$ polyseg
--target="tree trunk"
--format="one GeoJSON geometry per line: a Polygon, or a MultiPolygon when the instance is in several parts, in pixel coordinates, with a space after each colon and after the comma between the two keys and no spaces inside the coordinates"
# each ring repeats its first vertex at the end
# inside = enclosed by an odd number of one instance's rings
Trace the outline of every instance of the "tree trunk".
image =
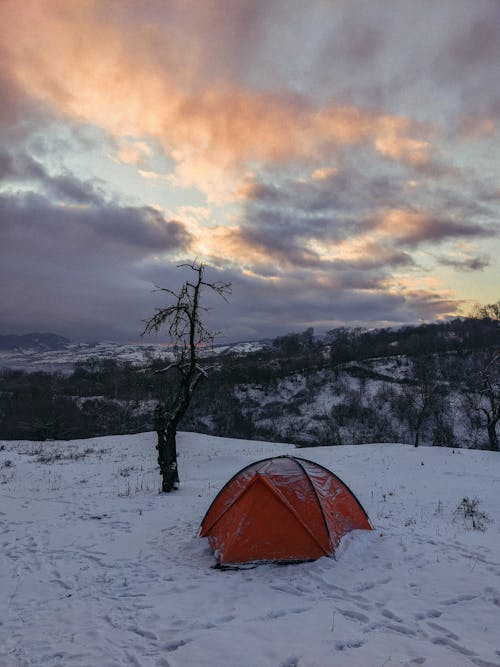
{"type": "Polygon", "coordinates": [[[490,450],[493,451],[500,451],[499,446],[499,441],[498,436],[496,431],[496,427],[497,421],[488,421],[487,426],[490,450]]]}
{"type": "Polygon", "coordinates": [[[415,435],[414,443],[414,447],[417,448],[419,445],[420,438],[420,434],[423,418],[423,409],[419,414],[417,420],[415,435]]]}
{"type": "Polygon", "coordinates": [[[155,411],[155,426],[157,434],[157,440],[158,462],[162,479],[162,492],[169,492],[177,488],[179,481],[177,461],[176,438],[176,427],[171,420],[165,418],[165,408],[159,404],[155,411]]]}

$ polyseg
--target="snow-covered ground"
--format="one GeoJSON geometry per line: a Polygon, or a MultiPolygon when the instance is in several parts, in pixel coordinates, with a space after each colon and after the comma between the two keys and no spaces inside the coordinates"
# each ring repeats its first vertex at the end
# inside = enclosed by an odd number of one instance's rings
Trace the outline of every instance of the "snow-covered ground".
{"type": "Polygon", "coordinates": [[[355,491],[377,529],[371,532],[357,531],[344,538],[336,558],[285,566],[268,564],[236,572],[213,569],[213,558],[206,541],[197,537],[198,526],[210,502],[228,478],[251,460],[293,451],[289,445],[233,440],[183,433],[179,437],[181,489],[171,495],[158,495],[153,434],[109,437],[63,443],[0,442],[0,666],[9,667],[324,667],[424,665],[428,667],[500,666],[500,455],[487,452],[387,445],[373,445],[302,449],[297,453],[329,467],[355,491]],[[464,497],[480,499],[478,509],[489,517],[480,531],[454,512],[464,497]]]}

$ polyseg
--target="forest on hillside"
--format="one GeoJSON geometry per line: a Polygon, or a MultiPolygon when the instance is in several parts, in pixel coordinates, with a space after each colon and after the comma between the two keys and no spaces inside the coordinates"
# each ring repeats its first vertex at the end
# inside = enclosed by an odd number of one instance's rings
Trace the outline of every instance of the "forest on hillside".
{"type": "MultiPolygon", "coordinates": [[[[312,329],[282,336],[255,352],[231,353],[204,358],[207,376],[194,397],[180,428],[215,435],[292,442],[300,446],[378,442],[402,442],[440,446],[493,449],[498,448],[498,407],[500,399],[500,374],[497,354],[500,346],[500,322],[486,318],[463,318],[441,323],[370,331],[362,329],[338,328],[319,338],[312,329]]],[[[167,396],[175,383],[175,368],[161,374],[165,362],[158,358],[143,364],[123,363],[111,358],[76,363],[70,375],[4,369],[0,374],[0,436],[4,439],[68,439],[153,430],[153,410],[160,398],[167,396]]]]}

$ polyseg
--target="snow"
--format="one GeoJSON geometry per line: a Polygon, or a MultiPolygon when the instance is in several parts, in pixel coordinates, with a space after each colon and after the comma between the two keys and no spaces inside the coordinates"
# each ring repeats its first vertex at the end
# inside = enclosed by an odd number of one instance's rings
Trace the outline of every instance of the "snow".
{"type": "Polygon", "coordinates": [[[103,341],[96,343],[87,343],[71,342],[58,349],[41,349],[40,347],[0,350],[0,368],[6,368],[31,372],[35,371],[50,372],[71,373],[76,363],[85,363],[92,359],[105,360],[111,359],[123,363],[128,362],[141,365],[152,359],[171,359],[171,348],[164,344],[139,343],[123,344],[110,341],[103,341]]]}
{"type": "MultiPolygon", "coordinates": [[[[49,372],[72,373],[75,364],[88,362],[90,360],[107,360],[112,359],[120,363],[128,362],[137,365],[143,365],[151,360],[157,359],[172,360],[172,347],[169,343],[149,342],[127,343],[119,343],[111,341],[102,341],[95,343],[71,342],[58,349],[47,349],[39,347],[23,348],[18,347],[10,349],[0,350],[0,369],[4,368],[31,372],[38,371],[49,372]]],[[[220,345],[218,344],[201,351],[201,356],[221,355],[230,353],[242,355],[262,349],[267,341],[256,341],[220,345]]]]}
{"type": "Polygon", "coordinates": [[[396,444],[331,447],[296,450],[289,445],[226,439],[187,433],[179,435],[180,490],[172,494],[158,494],[154,433],[55,443],[0,442],[0,667],[233,667],[424,666],[429,667],[500,666],[500,455],[481,451],[410,447],[396,444]],[[287,566],[268,564],[245,570],[217,570],[206,540],[197,537],[198,527],[210,503],[227,479],[253,460],[293,452],[327,466],[351,488],[366,509],[377,530],[354,532],[344,538],[335,558],[287,566]],[[480,499],[479,510],[487,515],[483,530],[476,530],[454,511],[465,496],[480,499]]]}

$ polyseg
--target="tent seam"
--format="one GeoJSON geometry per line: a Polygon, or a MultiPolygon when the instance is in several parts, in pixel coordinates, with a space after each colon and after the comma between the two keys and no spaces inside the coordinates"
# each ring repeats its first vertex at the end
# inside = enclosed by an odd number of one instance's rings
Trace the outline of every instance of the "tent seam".
{"type": "Polygon", "coordinates": [[[301,469],[310,483],[320,509],[321,514],[323,519],[330,545],[333,554],[335,553],[335,549],[326,517],[323,508],[322,503],[317,492],[315,487],[308,473],[304,467],[299,461],[304,459],[294,457],[294,459],[297,464],[301,469]]]}

